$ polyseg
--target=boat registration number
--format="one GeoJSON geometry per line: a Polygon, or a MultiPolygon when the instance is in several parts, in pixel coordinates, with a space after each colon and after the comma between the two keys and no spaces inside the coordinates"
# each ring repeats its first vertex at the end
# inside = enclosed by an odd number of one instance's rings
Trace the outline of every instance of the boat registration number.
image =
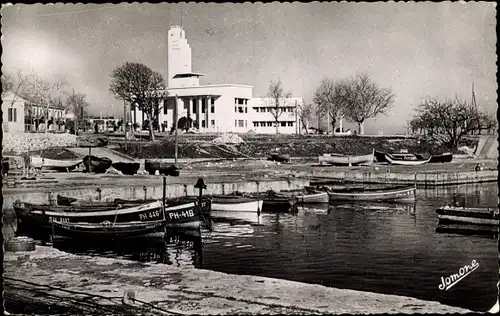
{"type": "Polygon", "coordinates": [[[141,221],[147,220],[160,218],[161,212],[160,210],[156,210],[154,211],[150,211],[142,213],[139,213],[139,217],[141,221]]]}
{"type": "Polygon", "coordinates": [[[171,219],[186,219],[191,218],[195,216],[193,209],[189,209],[189,210],[176,211],[170,212],[168,214],[168,218],[171,219]]]}
{"type": "Polygon", "coordinates": [[[49,217],[49,222],[52,223],[69,223],[69,218],[63,217],[49,217]]]}

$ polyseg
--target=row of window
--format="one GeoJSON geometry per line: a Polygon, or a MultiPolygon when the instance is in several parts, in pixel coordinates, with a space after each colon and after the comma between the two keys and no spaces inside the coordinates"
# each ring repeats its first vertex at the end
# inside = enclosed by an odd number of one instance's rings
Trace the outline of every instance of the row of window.
{"type": "MultiPolygon", "coordinates": [[[[277,109],[276,108],[272,106],[270,107],[253,107],[253,109],[257,112],[273,112],[277,109]]],[[[279,111],[286,112],[294,112],[296,108],[292,107],[279,107],[279,111]]]]}
{"type": "Polygon", "coordinates": [[[248,99],[238,98],[234,98],[234,104],[237,105],[247,105],[248,99]]]}
{"type": "MultiPolygon", "coordinates": [[[[262,122],[257,121],[255,122],[253,122],[254,127],[275,127],[275,123],[277,122],[269,121],[260,121],[262,122]]],[[[292,121],[284,121],[280,122],[277,123],[279,123],[281,127],[292,127],[294,126],[294,122],[292,121]]]]}
{"type": "MultiPolygon", "coordinates": [[[[163,109],[163,113],[166,115],[169,108],[173,108],[175,105],[175,100],[173,99],[168,99],[165,101],[172,105],[170,106],[164,105],[163,109]]],[[[202,99],[201,109],[201,113],[206,113],[207,105],[207,99],[202,99]]],[[[189,103],[192,108],[192,113],[195,114],[197,113],[197,106],[198,106],[197,102],[192,103],[190,100],[189,103]]],[[[210,112],[211,113],[215,113],[215,99],[211,99],[210,112]]]]}
{"type": "Polygon", "coordinates": [[[247,127],[247,121],[245,120],[235,120],[235,127],[247,127]]]}

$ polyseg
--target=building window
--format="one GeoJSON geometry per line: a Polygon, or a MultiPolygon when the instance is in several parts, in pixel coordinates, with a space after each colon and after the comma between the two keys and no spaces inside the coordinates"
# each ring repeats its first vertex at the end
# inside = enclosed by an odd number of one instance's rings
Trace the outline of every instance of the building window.
{"type": "Polygon", "coordinates": [[[211,120],[211,126],[215,126],[215,120],[211,120]]]}
{"type": "Polygon", "coordinates": [[[255,107],[253,109],[257,112],[259,112],[259,108],[255,107]]]}
{"type": "Polygon", "coordinates": [[[192,113],[195,114],[197,113],[197,104],[195,103],[193,103],[192,108],[192,113]]]}
{"type": "Polygon", "coordinates": [[[279,122],[281,123],[281,127],[286,127],[286,122],[279,122]]]}
{"type": "Polygon", "coordinates": [[[238,125],[238,120],[235,120],[235,127],[239,126],[238,125]]]}
{"type": "Polygon", "coordinates": [[[8,121],[11,122],[17,122],[17,109],[15,108],[9,108],[8,111],[8,121]]]}
{"type": "Polygon", "coordinates": [[[240,127],[244,127],[244,121],[242,120],[238,120],[238,126],[240,127]]]}
{"type": "Polygon", "coordinates": [[[273,126],[273,122],[267,122],[267,127],[272,127],[273,126]]]}
{"type": "Polygon", "coordinates": [[[204,104],[206,103],[202,104],[202,113],[206,113],[206,104],[204,104]]]}
{"type": "Polygon", "coordinates": [[[245,122],[245,127],[247,127],[247,120],[243,121],[245,122]]]}
{"type": "Polygon", "coordinates": [[[202,127],[203,128],[207,127],[205,125],[205,120],[203,120],[201,121],[202,125],[201,123],[202,127]]]}
{"type": "Polygon", "coordinates": [[[244,112],[247,113],[247,107],[245,105],[244,112]]]}
{"type": "Polygon", "coordinates": [[[210,113],[215,113],[215,106],[213,102],[212,103],[210,107],[210,113]]]}
{"type": "Polygon", "coordinates": [[[254,127],[258,127],[259,126],[259,122],[253,122],[254,127]]]}
{"type": "Polygon", "coordinates": [[[293,122],[289,122],[287,123],[288,127],[293,127],[293,122]]]}

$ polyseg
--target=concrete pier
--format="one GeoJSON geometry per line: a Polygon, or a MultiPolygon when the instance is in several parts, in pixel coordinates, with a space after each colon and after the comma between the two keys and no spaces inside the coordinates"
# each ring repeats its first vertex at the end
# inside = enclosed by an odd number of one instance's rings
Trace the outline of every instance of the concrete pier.
{"type": "MultiPolygon", "coordinates": [[[[43,188],[3,188],[4,209],[11,209],[14,201],[18,199],[25,202],[36,203],[48,203],[49,194],[55,195],[59,194],[70,197],[98,199],[99,191],[102,199],[109,198],[135,199],[150,198],[155,198],[159,199],[163,197],[163,190],[162,177],[146,177],[140,178],[132,176],[121,176],[117,179],[104,178],[97,175],[80,176],[80,184],[75,188],[74,183],[75,179],[69,178],[60,181],[60,186],[47,186],[43,188]],[[64,186],[65,180],[68,185],[64,186]]],[[[236,191],[245,192],[263,192],[271,189],[276,191],[302,188],[310,184],[308,179],[263,179],[259,178],[251,179],[246,179],[231,177],[211,177],[203,178],[207,187],[204,194],[229,194],[236,191]]],[[[198,177],[189,177],[177,178],[167,177],[166,197],[170,198],[188,195],[198,195],[198,190],[193,187],[198,177]]]]}
{"type": "Polygon", "coordinates": [[[402,296],[380,294],[353,290],[330,288],[322,286],[262,277],[245,275],[232,275],[208,270],[178,267],[174,265],[155,264],[108,258],[72,255],[49,247],[38,246],[34,252],[6,253],[4,260],[4,295],[6,308],[12,301],[21,304],[24,299],[26,305],[34,304],[38,310],[58,298],[57,308],[76,299],[77,303],[72,303],[73,310],[85,307],[85,298],[94,295],[96,304],[102,304],[101,312],[106,314],[109,308],[128,307],[129,314],[156,315],[175,314],[179,315],[208,314],[212,315],[263,314],[303,314],[411,313],[466,313],[471,311],[462,308],[447,306],[437,302],[423,300],[402,296]],[[135,300],[129,299],[128,305],[123,304],[121,299],[126,291],[133,294],[135,300]],[[29,294],[30,287],[43,291],[43,295],[29,294]]]}

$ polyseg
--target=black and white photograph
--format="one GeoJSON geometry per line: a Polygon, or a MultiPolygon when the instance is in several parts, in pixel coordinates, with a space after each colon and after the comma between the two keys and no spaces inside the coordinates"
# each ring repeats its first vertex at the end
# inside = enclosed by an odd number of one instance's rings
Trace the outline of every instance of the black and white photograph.
{"type": "Polygon", "coordinates": [[[496,2],[485,1],[401,2],[345,2],[98,3],[6,3],[1,5],[2,159],[3,315],[278,315],[499,313],[499,236],[498,137],[496,2]]]}

